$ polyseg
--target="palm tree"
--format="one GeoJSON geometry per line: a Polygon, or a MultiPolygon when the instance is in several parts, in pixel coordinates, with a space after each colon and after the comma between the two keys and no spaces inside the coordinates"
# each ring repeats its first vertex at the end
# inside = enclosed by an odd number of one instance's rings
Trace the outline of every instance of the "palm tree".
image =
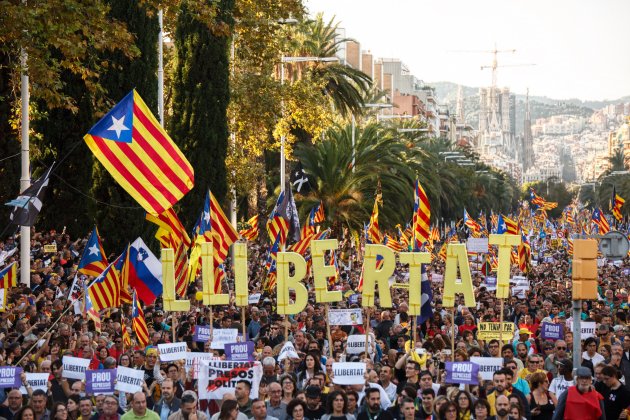
{"type": "Polygon", "coordinates": [[[322,201],[326,211],[327,223],[339,235],[343,226],[348,226],[353,231],[359,231],[369,219],[374,201],[377,182],[381,182],[383,203],[379,213],[379,223],[383,229],[391,228],[396,224],[409,219],[411,215],[413,198],[412,194],[414,174],[404,162],[401,156],[405,149],[396,139],[385,135],[376,124],[370,124],[362,128],[356,128],[355,162],[354,169],[351,161],[353,153],[351,125],[335,126],[327,132],[324,140],[313,144],[299,144],[294,154],[300,159],[305,171],[313,181],[314,189],[301,200],[301,213],[305,214],[315,204],[322,201]]]}
{"type": "Polygon", "coordinates": [[[617,147],[612,154],[605,159],[608,161],[609,167],[600,177],[600,180],[614,172],[619,172],[628,170],[627,163],[628,161],[625,155],[624,151],[621,147],[617,147]]]}
{"type": "MultiPolygon", "coordinates": [[[[289,70],[289,78],[299,78],[310,77],[314,82],[314,86],[321,86],[322,93],[329,97],[335,110],[343,116],[351,115],[351,113],[360,114],[364,103],[363,99],[370,88],[372,81],[368,75],[343,63],[326,64],[320,63],[300,63],[289,70]]],[[[339,23],[334,23],[334,18],[327,22],[323,20],[323,14],[319,14],[312,20],[303,22],[295,28],[294,34],[289,41],[287,55],[319,57],[335,57],[342,45],[351,39],[337,37],[339,23]]]]}

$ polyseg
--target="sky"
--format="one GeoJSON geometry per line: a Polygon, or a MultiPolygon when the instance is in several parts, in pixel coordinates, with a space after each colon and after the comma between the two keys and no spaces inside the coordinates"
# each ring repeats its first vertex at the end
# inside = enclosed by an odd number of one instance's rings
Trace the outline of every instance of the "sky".
{"type": "Polygon", "coordinates": [[[495,49],[517,50],[515,53],[498,53],[498,65],[511,65],[498,70],[498,87],[508,86],[514,93],[524,93],[528,87],[531,95],[544,96],[556,99],[611,100],[630,94],[630,0],[384,0],[304,0],[310,15],[323,11],[325,19],[335,18],[346,31],[346,36],[360,42],[362,50],[369,50],[377,57],[399,58],[407,65],[411,73],[427,83],[445,81],[476,87],[491,85],[491,69],[481,70],[481,65],[492,65],[492,54],[472,51],[489,51],[495,49]],[[535,64],[535,66],[511,66],[520,64],[535,64]]]}

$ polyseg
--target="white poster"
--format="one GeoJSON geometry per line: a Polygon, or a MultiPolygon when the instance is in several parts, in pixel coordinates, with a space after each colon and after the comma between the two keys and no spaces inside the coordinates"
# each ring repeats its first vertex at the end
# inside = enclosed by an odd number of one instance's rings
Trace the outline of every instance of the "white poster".
{"type": "Polygon", "coordinates": [[[121,366],[117,366],[117,371],[115,389],[123,392],[132,393],[142,391],[144,380],[144,370],[134,369],[121,366]]]}
{"type": "Polygon", "coordinates": [[[467,251],[473,253],[488,253],[488,238],[469,238],[466,243],[467,251]]]}
{"type": "Polygon", "coordinates": [[[364,375],[366,371],[366,363],[354,363],[345,362],[341,363],[333,363],[332,367],[333,371],[333,383],[341,385],[360,385],[365,383],[364,375]]]}
{"type": "MultiPolygon", "coordinates": [[[[26,372],[26,379],[33,391],[40,389],[47,392],[48,388],[48,381],[50,374],[48,373],[30,373],[26,372]]],[[[27,389],[22,385],[19,390],[23,395],[27,395],[28,393],[27,389]]]]}
{"type": "MultiPolygon", "coordinates": [[[[580,324],[581,330],[581,340],[583,340],[590,337],[594,337],[596,328],[596,322],[586,322],[582,321],[580,324]]],[[[572,322],[573,324],[572,318],[566,321],[569,331],[572,331],[573,327],[572,322]]]]}
{"type": "Polygon", "coordinates": [[[216,329],[216,328],[212,330],[212,335],[211,348],[214,349],[224,350],[224,345],[227,343],[232,343],[237,342],[238,334],[238,329],[231,328],[227,329],[216,329]]]}
{"type": "Polygon", "coordinates": [[[62,363],[63,361],[63,370],[62,377],[70,379],[77,379],[85,382],[86,377],[85,373],[90,363],[90,359],[86,359],[68,356],[63,356],[62,363]]]}
{"type": "Polygon", "coordinates": [[[433,274],[432,273],[431,278],[432,283],[442,283],[443,281],[443,275],[441,274],[433,274]]]}
{"type": "Polygon", "coordinates": [[[503,358],[499,357],[480,357],[474,356],[470,358],[471,362],[479,365],[479,372],[483,380],[492,380],[494,372],[503,368],[503,358]]]}
{"type": "Polygon", "coordinates": [[[217,360],[218,361],[203,361],[199,373],[198,389],[199,399],[220,399],[227,393],[234,394],[236,386],[238,381],[243,379],[248,381],[252,384],[250,395],[251,399],[258,397],[258,390],[262,374],[262,366],[260,362],[252,362],[246,361],[242,362],[217,360]]]}
{"type": "Polygon", "coordinates": [[[158,344],[158,348],[160,355],[160,361],[163,362],[174,361],[181,360],[186,358],[187,350],[187,346],[186,342],[178,342],[174,343],[158,344]]]}
{"type": "Polygon", "coordinates": [[[252,305],[257,305],[259,302],[260,298],[262,294],[260,293],[253,293],[255,294],[250,294],[248,297],[248,303],[252,305]]]}
{"type": "Polygon", "coordinates": [[[288,341],[283,345],[278,357],[278,361],[281,361],[287,358],[294,359],[298,359],[299,357],[295,348],[292,342],[288,341]]]}
{"type": "Polygon", "coordinates": [[[329,309],[329,325],[363,325],[362,313],[360,308],[354,308],[352,309],[329,309]]]}
{"type": "Polygon", "coordinates": [[[201,367],[202,361],[215,360],[219,359],[211,353],[197,352],[188,352],[186,356],[186,363],[185,368],[188,373],[193,368],[193,379],[198,379],[199,368],[201,367]]]}
{"type": "MultiPolygon", "coordinates": [[[[346,353],[349,354],[359,354],[365,351],[366,335],[362,334],[363,335],[350,335],[347,340],[346,353]]],[[[369,339],[368,351],[371,356],[373,353],[373,338],[370,334],[369,339]]]]}

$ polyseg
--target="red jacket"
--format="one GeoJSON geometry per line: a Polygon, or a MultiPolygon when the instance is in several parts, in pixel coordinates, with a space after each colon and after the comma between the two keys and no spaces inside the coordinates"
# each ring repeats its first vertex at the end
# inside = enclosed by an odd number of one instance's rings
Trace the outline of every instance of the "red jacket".
{"type": "Polygon", "coordinates": [[[566,405],[564,415],[564,420],[584,420],[599,419],[602,415],[602,411],[600,405],[600,401],[604,399],[594,388],[583,394],[579,392],[576,386],[572,386],[568,388],[566,405]]]}

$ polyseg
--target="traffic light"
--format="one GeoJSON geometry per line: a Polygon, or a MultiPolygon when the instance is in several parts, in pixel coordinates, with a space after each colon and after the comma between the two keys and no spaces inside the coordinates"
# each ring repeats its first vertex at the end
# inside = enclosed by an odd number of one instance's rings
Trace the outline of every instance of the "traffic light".
{"type": "Polygon", "coordinates": [[[598,273],[597,268],[597,262],[598,244],[596,239],[574,239],[574,250],[572,270],[573,281],[572,300],[595,300],[598,298],[597,291],[598,284],[597,277],[598,273]]]}

